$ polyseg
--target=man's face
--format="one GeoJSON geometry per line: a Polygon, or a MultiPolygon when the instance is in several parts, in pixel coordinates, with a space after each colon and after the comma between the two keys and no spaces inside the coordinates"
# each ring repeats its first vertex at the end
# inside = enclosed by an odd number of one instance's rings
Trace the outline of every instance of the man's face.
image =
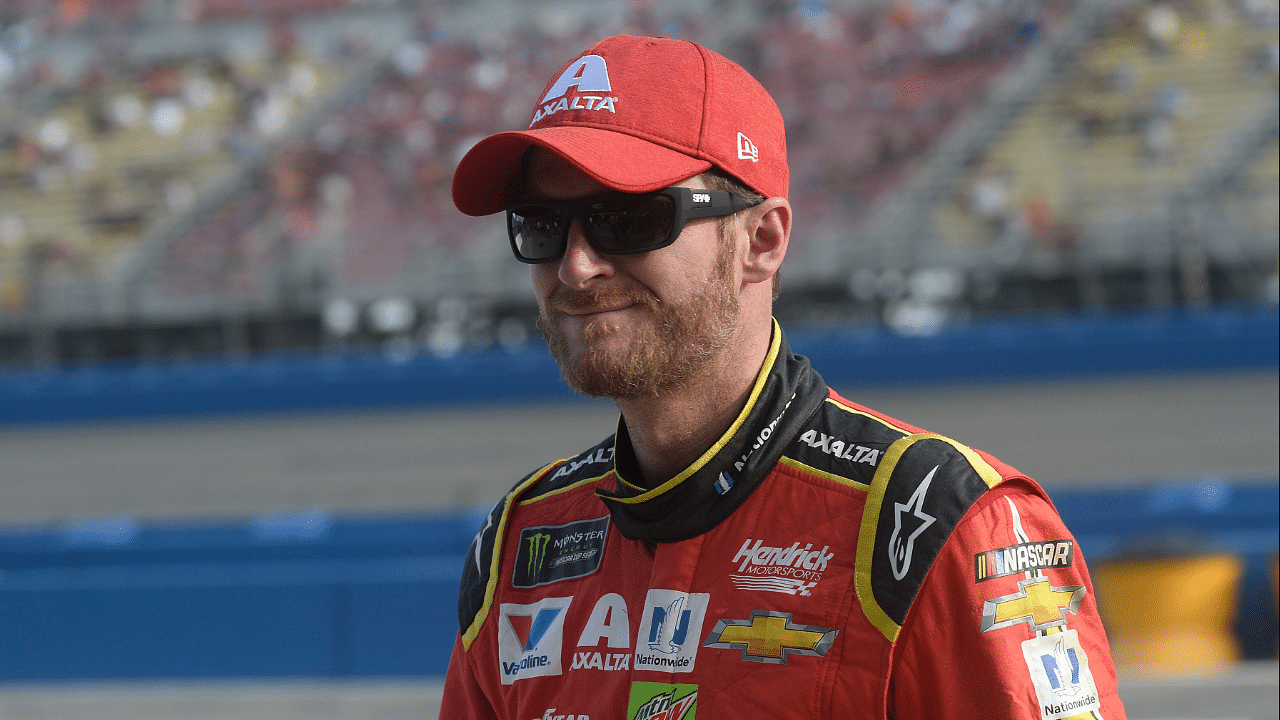
{"type": "MultiPolygon", "coordinates": [[[[569,385],[585,395],[627,399],[654,397],[682,388],[730,342],[737,327],[739,312],[734,246],[721,240],[716,217],[689,221],[674,245],[647,253],[623,256],[601,254],[587,242],[579,222],[573,221],[566,252],[559,261],[531,266],[532,280],[539,304],[543,334],[569,385]]],[[[560,200],[591,196],[607,190],[552,153],[535,148],[529,160],[526,191],[529,199],[560,200]]],[[[700,187],[695,177],[681,185],[700,187]]]]}

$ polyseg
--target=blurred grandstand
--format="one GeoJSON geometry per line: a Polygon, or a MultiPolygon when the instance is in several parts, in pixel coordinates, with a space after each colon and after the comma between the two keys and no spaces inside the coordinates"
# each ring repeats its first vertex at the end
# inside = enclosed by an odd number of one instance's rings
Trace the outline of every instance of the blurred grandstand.
{"type": "Polygon", "coordinates": [[[102,359],[257,353],[281,349],[376,346],[449,355],[469,346],[520,346],[535,333],[526,272],[510,259],[495,220],[467,218],[454,211],[447,191],[456,158],[486,133],[523,126],[536,94],[559,63],[603,35],[620,32],[686,37],[718,49],[750,69],[777,98],[787,122],[797,223],[779,314],[788,323],[885,323],[907,334],[924,334],[979,314],[1027,310],[1059,312],[1277,301],[1277,3],[1273,0],[831,0],[577,1],[449,0],[0,0],[0,365],[54,365],[102,359]]]}

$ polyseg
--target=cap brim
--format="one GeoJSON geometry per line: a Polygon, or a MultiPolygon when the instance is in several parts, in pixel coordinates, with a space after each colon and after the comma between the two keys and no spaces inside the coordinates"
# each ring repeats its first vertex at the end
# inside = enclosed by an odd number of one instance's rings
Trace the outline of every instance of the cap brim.
{"type": "Polygon", "coordinates": [[[652,192],[680,182],[711,168],[712,163],[646,140],[606,129],[577,126],[559,126],[529,131],[513,131],[496,134],[477,143],[460,161],[453,177],[452,194],[456,207],[466,215],[481,216],[504,211],[522,190],[519,176],[522,157],[529,147],[536,145],[557,153],[592,179],[609,189],[632,193],[652,192]]]}

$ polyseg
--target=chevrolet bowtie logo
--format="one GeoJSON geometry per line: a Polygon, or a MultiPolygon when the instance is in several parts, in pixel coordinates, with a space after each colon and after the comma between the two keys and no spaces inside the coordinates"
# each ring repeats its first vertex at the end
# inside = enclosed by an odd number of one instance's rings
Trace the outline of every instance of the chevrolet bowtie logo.
{"type": "Polygon", "coordinates": [[[786,664],[789,655],[794,654],[817,656],[824,656],[833,644],[838,631],[822,627],[791,624],[792,614],[767,611],[752,611],[750,621],[719,619],[704,646],[726,649],[740,649],[744,660],[778,664],[786,664]]]}
{"type": "Polygon", "coordinates": [[[1019,592],[985,601],[981,626],[981,632],[1007,627],[1025,622],[1038,631],[1055,626],[1066,626],[1066,612],[1077,614],[1086,592],[1084,585],[1060,587],[1050,585],[1047,578],[1038,577],[1019,581],[1019,592]]]}

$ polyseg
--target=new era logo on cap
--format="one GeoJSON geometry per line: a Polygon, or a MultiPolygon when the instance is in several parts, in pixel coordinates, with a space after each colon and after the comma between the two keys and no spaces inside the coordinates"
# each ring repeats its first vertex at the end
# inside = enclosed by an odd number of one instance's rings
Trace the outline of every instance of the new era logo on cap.
{"type": "Polygon", "coordinates": [[[740,132],[737,135],[737,152],[739,160],[749,160],[753,162],[758,162],[760,158],[758,149],[744,133],[740,132]]]}

